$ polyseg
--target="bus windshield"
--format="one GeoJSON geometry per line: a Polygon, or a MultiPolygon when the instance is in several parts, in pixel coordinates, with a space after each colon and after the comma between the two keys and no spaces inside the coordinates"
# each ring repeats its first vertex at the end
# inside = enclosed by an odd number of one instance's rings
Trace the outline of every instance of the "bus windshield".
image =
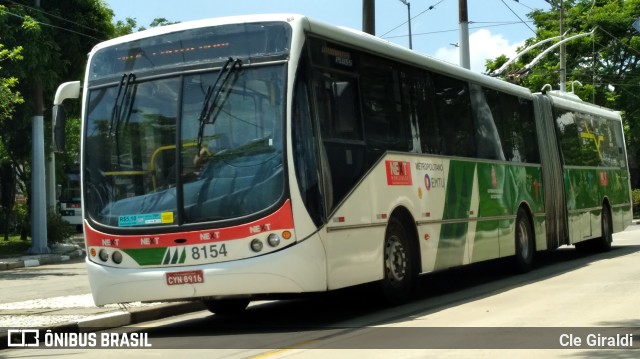
{"type": "Polygon", "coordinates": [[[85,204],[89,218],[103,225],[118,227],[177,225],[213,221],[223,221],[220,225],[228,225],[226,221],[253,215],[270,208],[281,200],[284,192],[283,145],[283,95],[286,65],[284,61],[259,62],[226,69],[220,61],[207,69],[177,72],[174,67],[167,76],[145,76],[145,72],[122,74],[120,81],[89,87],[84,142],[85,204]],[[216,95],[215,104],[207,103],[218,79],[223,71],[224,89],[216,95]],[[214,105],[214,118],[203,119],[201,115],[214,105]]]}

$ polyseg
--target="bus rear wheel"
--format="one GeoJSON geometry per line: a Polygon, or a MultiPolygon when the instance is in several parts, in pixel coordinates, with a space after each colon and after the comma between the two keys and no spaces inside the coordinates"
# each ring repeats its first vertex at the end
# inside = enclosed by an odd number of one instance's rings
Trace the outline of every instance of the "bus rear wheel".
{"type": "Polygon", "coordinates": [[[597,242],[596,249],[601,252],[606,252],[611,249],[612,241],[613,229],[611,216],[612,215],[607,205],[603,206],[601,222],[601,227],[602,235],[597,242]]]}
{"type": "Polygon", "coordinates": [[[520,273],[525,273],[530,271],[533,267],[534,245],[534,236],[532,226],[527,211],[520,207],[516,221],[515,246],[515,270],[520,273]]]}
{"type": "Polygon", "coordinates": [[[602,210],[601,221],[601,237],[592,239],[574,244],[577,250],[583,252],[606,252],[611,249],[612,241],[613,228],[612,226],[611,213],[607,205],[604,205],[602,210]]]}
{"type": "Polygon", "coordinates": [[[250,302],[250,299],[238,298],[232,299],[224,299],[206,300],[202,301],[206,308],[213,313],[219,315],[236,315],[242,313],[246,309],[250,302]]]}
{"type": "Polygon", "coordinates": [[[403,225],[397,218],[393,217],[389,221],[386,231],[383,250],[384,254],[383,266],[384,270],[384,277],[381,283],[383,297],[387,304],[396,305],[405,302],[410,299],[417,279],[417,273],[415,269],[416,264],[411,251],[411,244],[407,235],[407,231],[403,225]]]}

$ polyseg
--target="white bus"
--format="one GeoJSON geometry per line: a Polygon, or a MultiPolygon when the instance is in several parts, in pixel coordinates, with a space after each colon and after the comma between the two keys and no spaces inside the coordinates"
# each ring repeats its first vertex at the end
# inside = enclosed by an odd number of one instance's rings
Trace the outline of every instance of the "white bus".
{"type": "MultiPolygon", "coordinates": [[[[613,232],[622,231],[631,221],[630,185],[620,114],[554,92],[532,94],[529,90],[426,57],[363,33],[322,23],[301,15],[262,15],[211,19],[156,28],[103,42],[91,51],[82,90],[82,126],[81,171],[88,272],[95,303],[171,300],[201,300],[215,313],[242,311],[251,300],[303,293],[328,291],[378,281],[383,297],[393,304],[408,300],[420,274],[502,257],[512,257],[515,269],[531,270],[535,252],[572,244],[585,248],[609,249],[613,232]]],[[[59,93],[77,94],[80,83],[61,84],[59,93]]]]}

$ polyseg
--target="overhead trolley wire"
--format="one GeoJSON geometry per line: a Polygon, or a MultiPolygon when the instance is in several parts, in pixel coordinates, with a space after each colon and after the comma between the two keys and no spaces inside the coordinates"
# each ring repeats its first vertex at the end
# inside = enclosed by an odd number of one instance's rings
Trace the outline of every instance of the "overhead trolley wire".
{"type": "Polygon", "coordinates": [[[404,22],[390,30],[379,36],[382,38],[386,35],[395,30],[401,27],[406,24],[410,21],[420,16],[426,12],[433,9],[445,0],[440,0],[440,1],[430,6],[425,10],[414,16],[409,20],[404,22]]]}

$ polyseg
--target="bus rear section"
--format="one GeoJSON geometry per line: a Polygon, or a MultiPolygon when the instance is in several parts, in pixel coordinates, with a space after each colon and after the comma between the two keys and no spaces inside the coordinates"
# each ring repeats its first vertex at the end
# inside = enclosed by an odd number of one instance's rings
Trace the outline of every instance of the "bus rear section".
{"type": "Polygon", "coordinates": [[[582,101],[576,95],[551,91],[544,94],[536,94],[536,99],[541,137],[545,143],[541,144],[543,160],[547,163],[544,175],[544,188],[547,211],[547,240],[549,248],[555,248],[562,245],[574,245],[579,249],[607,251],[611,246],[613,233],[622,231],[631,224],[632,210],[630,178],[622,122],[619,112],[593,105],[582,101]]]}

